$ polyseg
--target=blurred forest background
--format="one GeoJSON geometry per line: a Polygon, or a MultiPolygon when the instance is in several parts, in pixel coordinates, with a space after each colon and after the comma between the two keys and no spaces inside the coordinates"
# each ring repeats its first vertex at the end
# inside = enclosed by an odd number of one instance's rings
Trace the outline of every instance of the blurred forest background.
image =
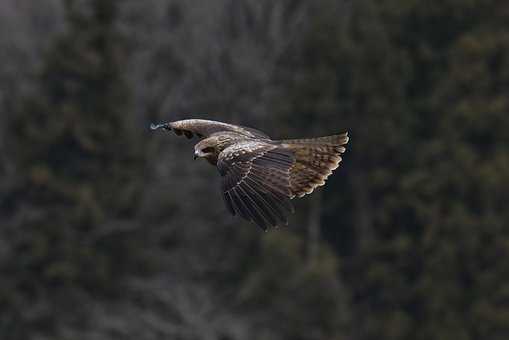
{"type": "Polygon", "coordinates": [[[1,0],[0,5],[0,338],[5,340],[116,339],[236,340],[501,339],[509,339],[509,45],[509,2],[505,0],[279,0],[144,0],[107,1],[103,0],[1,0]],[[148,132],[149,123],[192,117],[215,119],[256,127],[276,138],[327,135],[348,130],[352,139],[341,166],[322,189],[300,201],[288,227],[263,233],[255,226],[229,216],[220,197],[218,172],[204,162],[192,162],[193,144],[172,134],[148,132]]]}

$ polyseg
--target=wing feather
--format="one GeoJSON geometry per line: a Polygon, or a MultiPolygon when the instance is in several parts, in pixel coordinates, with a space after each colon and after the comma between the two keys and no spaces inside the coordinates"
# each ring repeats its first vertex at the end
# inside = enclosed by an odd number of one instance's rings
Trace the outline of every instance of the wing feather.
{"type": "Polygon", "coordinates": [[[256,191],[246,180],[241,186],[245,191],[249,193],[250,197],[256,202],[258,206],[264,206],[269,208],[273,214],[275,214],[279,221],[283,221],[287,222],[283,206],[279,202],[269,195],[264,192],[256,191]]]}
{"type": "Polygon", "coordinates": [[[261,202],[253,198],[252,194],[247,192],[244,185],[242,184],[233,190],[239,191],[243,198],[246,205],[251,212],[254,218],[254,221],[259,225],[265,230],[270,226],[277,225],[277,220],[275,216],[271,213],[270,208],[266,206],[261,202]]]}
{"type": "Polygon", "coordinates": [[[231,124],[211,120],[197,119],[188,119],[154,125],[150,126],[153,129],[163,128],[167,130],[172,130],[179,136],[183,134],[188,138],[194,137],[195,135],[201,138],[204,137],[208,137],[215,133],[224,132],[234,132],[246,137],[251,138],[270,139],[270,137],[264,133],[258,130],[252,128],[231,124]]]}
{"type": "Polygon", "coordinates": [[[217,165],[222,177],[222,188],[227,205],[233,213],[253,222],[265,230],[269,227],[287,223],[287,215],[293,211],[293,207],[290,202],[290,170],[294,162],[293,151],[281,149],[276,145],[253,140],[238,143],[224,150],[219,156],[217,165]]]}
{"type": "Polygon", "coordinates": [[[232,199],[229,192],[223,192],[223,199],[225,203],[226,207],[227,205],[228,210],[232,215],[236,215],[236,214],[232,201],[232,199]]]}
{"type": "Polygon", "coordinates": [[[239,194],[236,190],[231,190],[233,191],[229,192],[233,198],[232,202],[234,207],[236,211],[242,218],[247,219],[251,219],[251,215],[245,204],[239,194]]]}

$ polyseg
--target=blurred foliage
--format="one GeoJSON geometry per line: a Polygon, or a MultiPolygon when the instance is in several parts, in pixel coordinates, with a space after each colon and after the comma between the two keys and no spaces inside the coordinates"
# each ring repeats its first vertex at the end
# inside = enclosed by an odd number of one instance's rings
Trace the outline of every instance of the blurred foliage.
{"type": "Polygon", "coordinates": [[[311,262],[306,263],[305,248],[302,239],[285,231],[268,234],[261,245],[259,262],[257,261],[252,272],[247,275],[241,287],[239,298],[244,308],[261,308],[269,311],[261,321],[262,325],[267,325],[271,328],[278,329],[285,338],[298,339],[329,339],[342,332],[346,325],[347,316],[342,308],[345,302],[345,295],[336,277],[339,269],[337,260],[332,252],[326,248],[322,249],[318,257],[311,262]],[[313,313],[303,313],[303,311],[313,311],[313,313]]]}
{"type": "MultiPolygon", "coordinates": [[[[506,97],[508,83],[507,4],[501,1],[460,3],[448,0],[432,6],[427,2],[410,2],[392,1],[382,4],[361,1],[351,4],[350,14],[335,22],[322,20],[337,13],[324,12],[310,36],[307,50],[296,64],[303,69],[291,112],[299,111],[334,122],[346,121],[351,131],[353,160],[348,165],[351,191],[342,193],[356,200],[353,210],[330,211],[330,219],[353,221],[355,228],[351,241],[357,243],[345,259],[345,282],[351,289],[359,314],[359,336],[369,338],[503,339],[508,335],[507,319],[493,316],[507,314],[506,286],[509,279],[503,268],[507,268],[507,213],[503,205],[508,201],[507,148],[508,104],[506,97]],[[493,18],[489,15],[495,10],[500,15],[493,18]]],[[[346,202],[331,193],[328,197],[340,206],[346,202]]]]}
{"type": "Polygon", "coordinates": [[[0,34],[4,69],[0,73],[0,177],[0,333],[1,339],[300,339],[304,340],[375,339],[507,339],[509,335],[509,213],[505,206],[509,199],[509,4],[505,0],[322,1],[308,2],[299,0],[139,1],[69,0],[51,4],[49,14],[41,2],[8,1],[1,5],[2,32],[19,27],[17,35],[0,34]],[[320,192],[300,201],[289,227],[264,233],[238,219],[229,218],[219,198],[217,173],[204,163],[191,163],[192,144],[165,134],[147,134],[149,121],[185,118],[194,112],[196,117],[231,121],[265,130],[275,138],[325,135],[348,130],[352,139],[343,163],[320,192]]]}
{"type": "Polygon", "coordinates": [[[43,331],[51,332],[60,315],[53,315],[44,310],[73,305],[77,288],[100,294],[116,295],[122,273],[132,271],[141,260],[136,255],[139,245],[133,248],[133,238],[128,234],[135,231],[137,198],[143,178],[142,142],[126,118],[129,93],[125,82],[122,78],[122,40],[116,34],[113,26],[116,8],[113,2],[94,1],[89,16],[80,13],[70,2],[67,9],[68,29],[52,43],[46,56],[46,63],[39,77],[40,94],[25,99],[25,106],[9,120],[9,153],[17,174],[1,205],[7,222],[3,232],[9,247],[6,256],[2,257],[2,275],[17,293],[4,289],[1,297],[15,313],[12,319],[4,322],[1,327],[25,339],[30,329],[30,324],[41,324],[43,331]],[[40,303],[43,311],[27,311],[33,303],[40,303]]]}

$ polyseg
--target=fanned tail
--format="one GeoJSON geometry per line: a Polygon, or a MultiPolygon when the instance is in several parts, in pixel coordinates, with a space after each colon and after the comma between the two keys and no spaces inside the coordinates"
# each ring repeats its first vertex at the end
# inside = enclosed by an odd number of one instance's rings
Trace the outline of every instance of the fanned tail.
{"type": "Polygon", "coordinates": [[[302,197],[313,192],[315,188],[324,185],[327,178],[339,165],[342,159],[341,155],[346,151],[345,145],[350,141],[347,132],[341,134],[323,137],[304,139],[282,140],[282,146],[293,151],[296,159],[294,164],[290,170],[290,185],[292,196],[302,197]]]}

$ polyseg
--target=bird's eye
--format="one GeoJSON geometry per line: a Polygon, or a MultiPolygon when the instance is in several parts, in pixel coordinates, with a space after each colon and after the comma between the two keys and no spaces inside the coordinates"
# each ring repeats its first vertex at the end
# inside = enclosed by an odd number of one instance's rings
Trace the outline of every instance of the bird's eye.
{"type": "Polygon", "coordinates": [[[212,147],[207,147],[203,149],[202,148],[202,152],[208,154],[208,153],[212,153],[214,152],[214,148],[212,147]]]}

